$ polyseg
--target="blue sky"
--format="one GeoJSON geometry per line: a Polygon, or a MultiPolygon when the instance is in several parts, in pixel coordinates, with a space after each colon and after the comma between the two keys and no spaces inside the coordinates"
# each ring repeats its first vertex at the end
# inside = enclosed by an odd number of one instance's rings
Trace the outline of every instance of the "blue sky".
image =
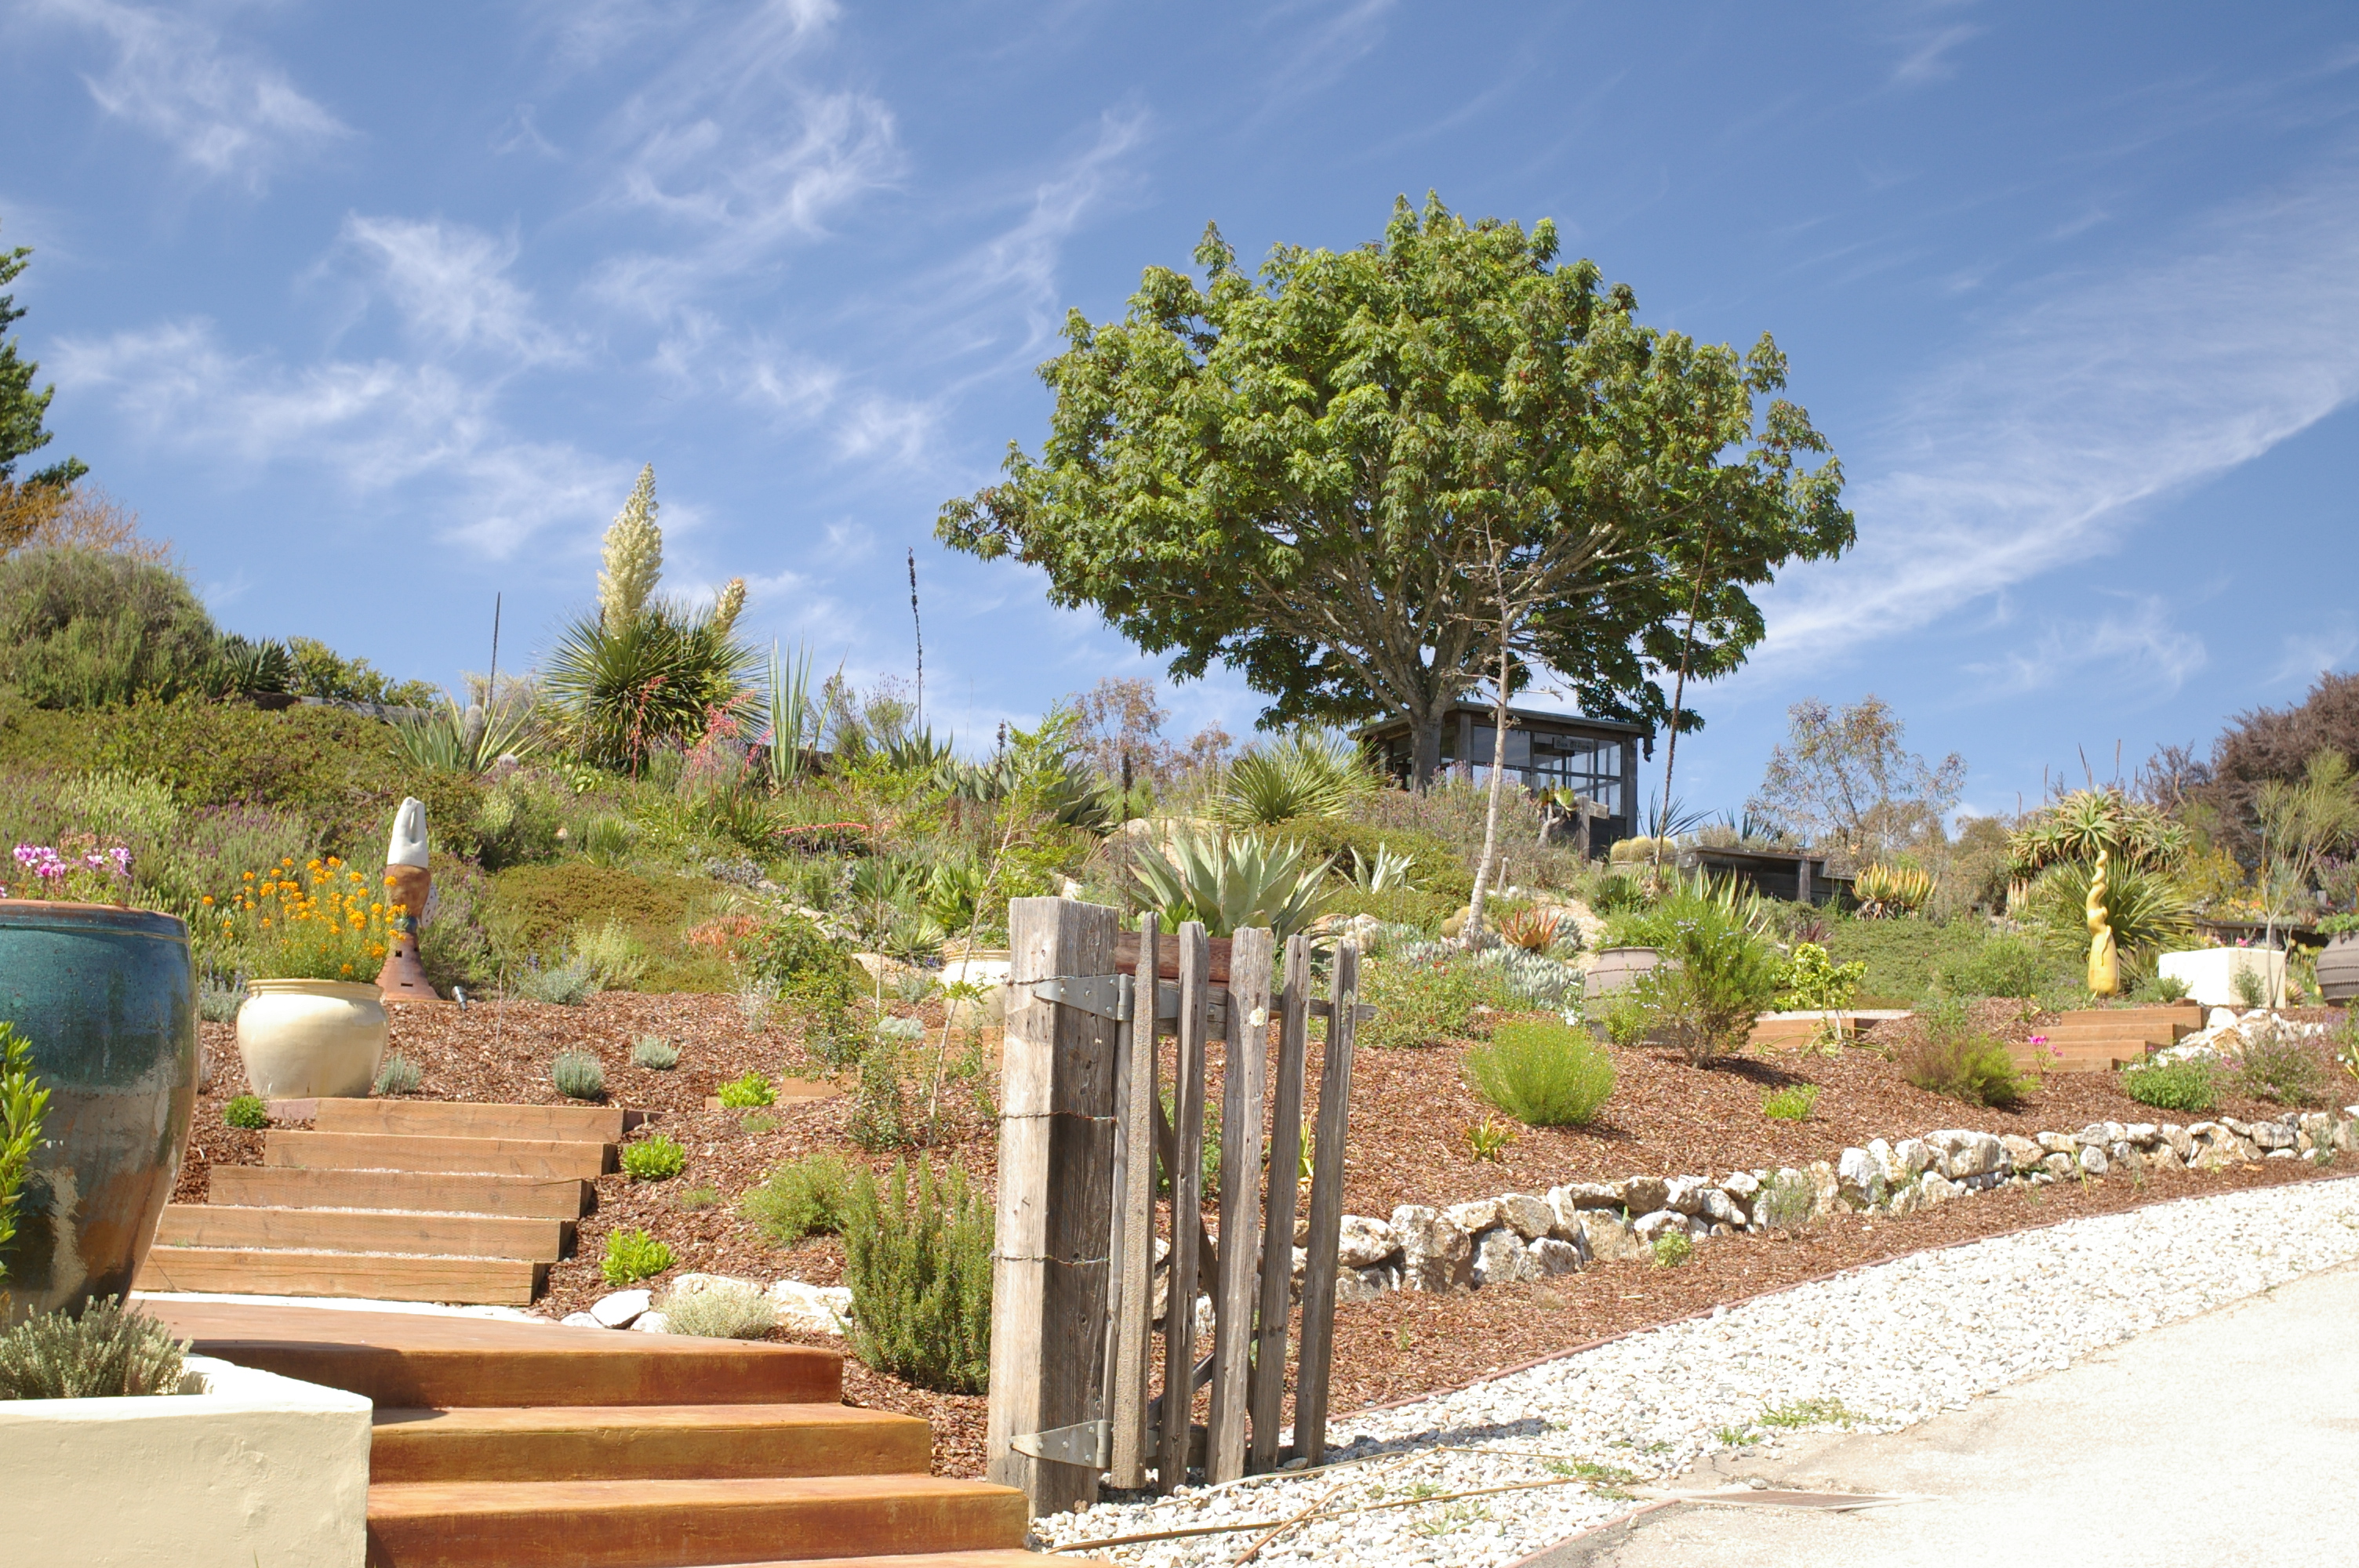
{"type": "MultiPolygon", "coordinates": [[[[810,644],[859,677],[911,671],[905,550],[919,550],[930,718],[969,742],[1108,674],[1158,672],[1090,616],[1049,611],[1025,570],[950,556],[930,538],[939,503],[989,481],[1008,439],[1038,447],[1048,403],[1034,375],[1068,307],[1110,319],[1149,264],[1181,265],[1209,218],[1249,257],[1279,241],[1342,247],[1374,238],[1397,192],[1527,222],[1547,215],[1658,324],[1741,345],[1768,330],[1791,357],[1793,390],[1845,460],[1862,543],[1845,560],[1791,575],[1768,595],[1772,634],[1749,668],[1697,697],[1709,729],[1681,749],[1679,795],[1715,809],[1742,803],[1797,697],[1891,700],[1919,749],[1968,758],[1970,807],[2011,808],[2053,768],[2133,766],[2159,741],[2206,741],[2238,709],[2287,701],[2358,652],[2359,13],[2346,5],[710,5],[620,0],[387,6],[18,0],[0,26],[0,243],[37,245],[19,330],[59,386],[51,428],[180,554],[223,623],[252,634],[305,633],[439,683],[486,663],[494,592],[506,595],[502,665],[513,666],[592,596],[598,539],[642,461],[657,466],[672,589],[751,579],[750,632],[810,644]]],[[[1232,676],[1170,691],[1179,730],[1212,719],[1245,732],[1258,705],[1232,676]]]]}

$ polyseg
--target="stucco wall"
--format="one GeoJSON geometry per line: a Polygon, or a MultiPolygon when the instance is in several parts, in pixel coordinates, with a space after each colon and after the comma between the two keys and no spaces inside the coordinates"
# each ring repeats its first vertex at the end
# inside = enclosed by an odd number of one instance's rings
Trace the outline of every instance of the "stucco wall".
{"type": "Polygon", "coordinates": [[[194,1356],[188,1365],[205,1382],[204,1393],[130,1399],[0,1401],[0,1471],[10,1500],[4,1557],[10,1563],[103,1568],[362,1568],[372,1405],[365,1398],[194,1356]]]}

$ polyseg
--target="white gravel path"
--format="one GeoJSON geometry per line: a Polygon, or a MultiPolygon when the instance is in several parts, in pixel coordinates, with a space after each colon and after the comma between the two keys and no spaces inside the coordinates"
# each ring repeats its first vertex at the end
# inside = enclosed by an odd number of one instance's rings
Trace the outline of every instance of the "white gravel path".
{"type": "MultiPolygon", "coordinates": [[[[1801,1425],[1894,1431],[2139,1333],[2359,1257],[2359,1178],[2220,1195],[2072,1221],[1862,1269],[1408,1406],[1335,1423],[1341,1465],[1044,1518],[1035,1527],[1043,1545],[1064,1546],[1157,1530],[1288,1519],[1322,1501],[1333,1511],[1389,1500],[1405,1505],[1288,1530],[1256,1558],[1267,1565],[1504,1564],[1630,1508],[1614,1486],[1656,1483],[1716,1451],[1758,1444],[1801,1425]],[[1536,1482],[1558,1483],[1454,1501],[1438,1495],[1536,1482]]],[[[1094,1550],[1094,1555],[1158,1568],[1234,1563],[1262,1530],[1094,1550]]]]}

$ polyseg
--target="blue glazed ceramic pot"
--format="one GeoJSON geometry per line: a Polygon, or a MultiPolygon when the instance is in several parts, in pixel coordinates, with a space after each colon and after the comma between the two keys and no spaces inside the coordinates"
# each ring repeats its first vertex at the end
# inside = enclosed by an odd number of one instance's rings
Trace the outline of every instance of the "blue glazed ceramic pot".
{"type": "Polygon", "coordinates": [[[31,1040],[34,1072],[50,1093],[42,1139],[18,1203],[16,1237],[0,1261],[0,1317],[12,1324],[35,1312],[78,1306],[95,1295],[127,1295],[178,1177],[196,1099],[199,1055],[195,979],[185,925],[173,916],[105,905],[0,899],[0,1017],[31,1040]]]}

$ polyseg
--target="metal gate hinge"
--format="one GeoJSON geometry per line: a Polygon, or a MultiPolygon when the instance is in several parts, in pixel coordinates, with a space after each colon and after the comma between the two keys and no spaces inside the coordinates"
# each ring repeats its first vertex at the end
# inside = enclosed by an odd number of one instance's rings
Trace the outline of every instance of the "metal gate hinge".
{"type": "Polygon", "coordinates": [[[1102,1420],[1080,1422],[1038,1433],[1017,1435],[1010,1441],[1014,1451],[1042,1460],[1105,1469],[1111,1463],[1111,1422],[1102,1420]]]}
{"type": "Polygon", "coordinates": [[[1133,1017],[1127,976],[1110,976],[1055,977],[1032,982],[1029,987],[1032,995],[1040,1000],[1072,1007],[1092,1015],[1117,1022],[1127,1022],[1133,1017]]]}

